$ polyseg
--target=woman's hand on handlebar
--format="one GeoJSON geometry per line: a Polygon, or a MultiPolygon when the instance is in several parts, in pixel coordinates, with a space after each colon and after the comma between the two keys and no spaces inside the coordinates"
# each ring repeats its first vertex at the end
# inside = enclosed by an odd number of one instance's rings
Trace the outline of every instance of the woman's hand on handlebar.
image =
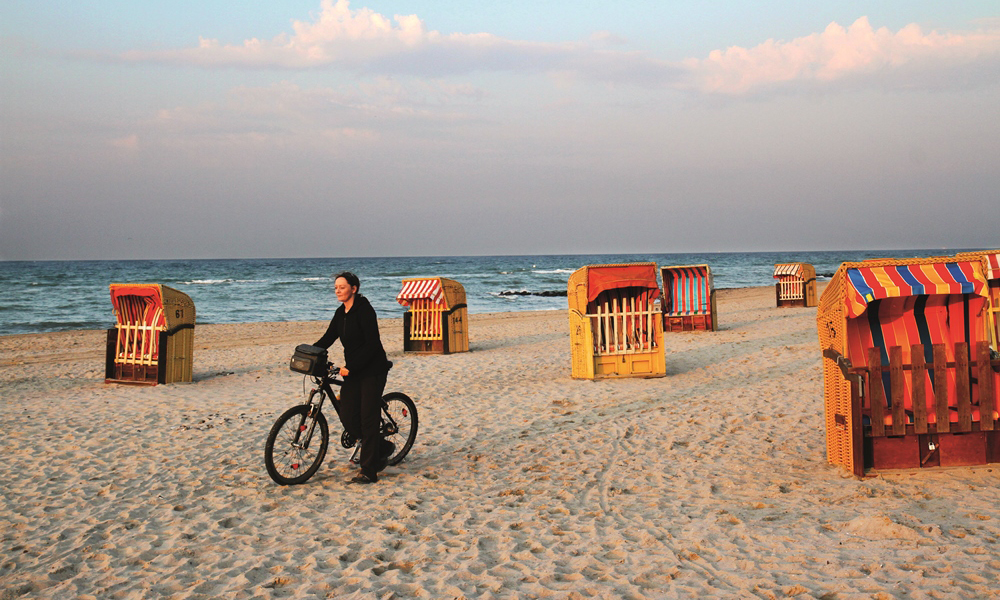
{"type": "Polygon", "coordinates": [[[345,377],[349,375],[349,370],[345,367],[341,367],[339,370],[339,375],[343,377],[345,377]]]}

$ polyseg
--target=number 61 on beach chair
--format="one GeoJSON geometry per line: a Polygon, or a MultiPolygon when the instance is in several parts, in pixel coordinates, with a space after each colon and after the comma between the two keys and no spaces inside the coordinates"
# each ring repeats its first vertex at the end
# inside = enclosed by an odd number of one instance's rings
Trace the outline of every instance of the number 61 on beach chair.
{"type": "Polygon", "coordinates": [[[655,301],[659,296],[655,263],[633,263],[629,264],[593,265],[582,267],[569,276],[568,294],[573,379],[588,379],[628,377],[665,377],[665,357],[663,345],[663,316],[655,301]]]}

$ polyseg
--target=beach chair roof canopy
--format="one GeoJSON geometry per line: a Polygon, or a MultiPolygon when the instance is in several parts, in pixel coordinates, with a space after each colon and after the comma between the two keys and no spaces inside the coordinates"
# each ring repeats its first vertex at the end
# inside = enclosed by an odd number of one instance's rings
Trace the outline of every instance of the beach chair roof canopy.
{"type": "Polygon", "coordinates": [[[155,321],[152,325],[165,328],[166,323],[160,286],[159,284],[110,284],[110,292],[112,304],[117,321],[121,324],[140,316],[155,321]],[[122,300],[125,297],[139,297],[142,308],[138,309],[133,303],[125,307],[122,300]],[[140,309],[144,315],[130,314],[140,309]],[[149,314],[148,310],[154,310],[153,314],[149,314]]]}
{"type": "Polygon", "coordinates": [[[968,294],[987,295],[987,282],[978,263],[969,261],[922,264],[869,266],[850,267],[846,271],[848,285],[847,296],[847,316],[852,318],[861,315],[872,301],[888,298],[937,294],[968,294]]]}
{"type": "Polygon", "coordinates": [[[647,288],[650,292],[650,301],[660,296],[655,263],[633,263],[635,264],[605,265],[590,266],[587,271],[588,279],[588,302],[593,302],[601,292],[613,289],[632,287],[647,288]]]}
{"type": "Polygon", "coordinates": [[[119,303],[119,299],[124,296],[138,296],[148,298],[158,305],[162,305],[161,292],[159,284],[110,284],[110,292],[113,305],[117,310],[119,303]]]}
{"type": "Polygon", "coordinates": [[[127,283],[111,283],[110,294],[116,319],[119,325],[141,321],[148,325],[153,325],[164,329],[195,324],[195,307],[190,297],[182,292],[162,284],[127,283]]]}
{"type": "Polygon", "coordinates": [[[397,297],[397,302],[404,306],[409,306],[411,301],[417,299],[431,299],[435,304],[444,304],[446,309],[448,308],[445,295],[442,287],[440,278],[423,278],[419,279],[408,279],[403,281],[403,286],[397,297]]]}
{"type": "Polygon", "coordinates": [[[789,276],[793,276],[802,277],[802,263],[789,263],[787,264],[776,264],[774,270],[773,277],[777,278],[789,276]]]}

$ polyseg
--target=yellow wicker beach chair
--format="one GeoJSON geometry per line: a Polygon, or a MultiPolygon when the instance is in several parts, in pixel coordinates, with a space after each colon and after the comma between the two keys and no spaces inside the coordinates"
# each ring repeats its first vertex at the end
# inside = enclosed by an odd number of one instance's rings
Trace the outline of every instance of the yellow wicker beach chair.
{"type": "Polygon", "coordinates": [[[775,286],[777,307],[813,307],[817,305],[816,273],[812,264],[798,262],[794,263],[775,264],[773,276],[777,281],[775,286]]]}
{"type": "Polygon", "coordinates": [[[157,284],[113,284],[109,287],[116,320],[115,328],[108,329],[106,351],[106,382],[152,384],[192,381],[192,371],[195,307],[189,296],[168,286],[157,284]]]}
{"type": "Polygon", "coordinates": [[[468,317],[465,290],[461,284],[453,280],[441,277],[404,279],[397,300],[401,305],[408,307],[403,320],[403,348],[405,352],[436,354],[446,354],[469,351],[469,342],[467,324],[468,317]]]}
{"type": "Polygon", "coordinates": [[[568,295],[573,378],[588,379],[626,377],[665,377],[665,358],[662,340],[662,314],[655,302],[659,295],[655,263],[634,263],[632,264],[592,265],[583,267],[571,274],[568,283],[568,295]]]}

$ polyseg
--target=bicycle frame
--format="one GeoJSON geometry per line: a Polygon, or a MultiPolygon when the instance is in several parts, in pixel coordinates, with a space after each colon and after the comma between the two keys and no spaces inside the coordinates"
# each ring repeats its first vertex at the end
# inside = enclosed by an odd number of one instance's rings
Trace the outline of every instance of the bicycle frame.
{"type": "MultiPolygon", "coordinates": [[[[321,377],[312,376],[315,387],[310,391],[307,400],[303,403],[311,405],[307,418],[313,417],[316,413],[321,412],[325,398],[329,398],[341,424],[343,423],[339,398],[334,392],[331,384],[342,386],[344,382],[340,379],[336,379],[335,374],[339,372],[339,368],[330,365],[330,373],[321,377]],[[319,400],[315,401],[316,396],[319,396],[319,400]]],[[[385,408],[385,403],[383,402],[381,435],[393,435],[399,431],[398,425],[385,408]]],[[[307,449],[316,425],[316,419],[312,419],[304,441],[299,445],[307,449]]],[[[295,444],[300,440],[296,439],[295,444]]]]}

